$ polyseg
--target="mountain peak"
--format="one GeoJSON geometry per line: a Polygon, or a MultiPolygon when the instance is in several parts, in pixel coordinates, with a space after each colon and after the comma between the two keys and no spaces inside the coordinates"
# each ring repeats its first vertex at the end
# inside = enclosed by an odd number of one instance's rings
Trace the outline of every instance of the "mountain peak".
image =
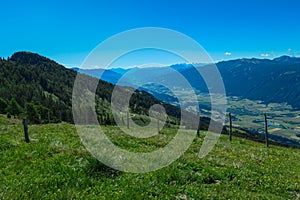
{"type": "Polygon", "coordinates": [[[291,64],[300,63],[300,58],[287,56],[288,55],[286,55],[273,59],[273,61],[279,62],[283,63],[282,62],[291,64]]]}
{"type": "Polygon", "coordinates": [[[47,58],[36,53],[29,52],[25,51],[21,51],[13,54],[9,59],[10,60],[19,62],[23,63],[34,64],[44,62],[55,62],[47,58]]]}

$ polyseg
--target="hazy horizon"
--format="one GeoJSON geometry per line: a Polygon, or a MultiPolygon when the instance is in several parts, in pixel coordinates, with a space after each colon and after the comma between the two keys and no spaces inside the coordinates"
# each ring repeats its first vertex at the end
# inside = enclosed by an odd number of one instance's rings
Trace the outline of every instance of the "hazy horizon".
{"type": "MultiPolygon", "coordinates": [[[[175,62],[173,63],[166,64],[154,63],[147,63],[139,65],[138,64],[134,65],[125,66],[119,65],[115,66],[111,66],[108,68],[107,68],[104,66],[96,66],[88,68],[79,68],[82,66],[65,66],[65,67],[70,69],[75,68],[91,70],[100,69],[124,69],[143,68],[158,68],[169,67],[175,65],[195,65],[196,67],[200,65],[203,66],[207,65],[212,64],[211,62],[203,63],[191,63],[179,62],[175,62]]],[[[214,64],[225,61],[229,61],[243,59],[257,59],[264,60],[262,59],[272,60],[285,56],[287,56],[293,58],[300,58],[300,56],[292,56],[285,54],[283,54],[276,57],[272,58],[249,57],[245,57],[235,58],[230,59],[218,60],[214,61],[214,64]]]]}

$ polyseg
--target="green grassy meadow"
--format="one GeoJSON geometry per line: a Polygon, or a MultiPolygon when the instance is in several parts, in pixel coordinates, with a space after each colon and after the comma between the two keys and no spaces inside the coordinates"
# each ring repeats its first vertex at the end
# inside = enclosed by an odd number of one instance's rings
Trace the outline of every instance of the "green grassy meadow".
{"type": "MultiPolygon", "coordinates": [[[[233,136],[233,143],[229,143],[228,135],[222,135],[214,149],[203,160],[198,157],[199,150],[204,137],[196,138],[186,153],[169,166],[159,170],[143,174],[127,173],[114,170],[97,161],[85,148],[81,143],[78,135],[73,125],[65,123],[29,126],[30,143],[25,143],[21,121],[7,118],[0,114],[0,199],[300,199],[300,149],[295,149],[271,145],[268,150],[264,144],[233,136]]],[[[159,148],[167,144],[175,133],[172,129],[162,130],[157,138],[137,139],[121,134],[117,127],[106,126],[107,133],[114,143],[123,148],[138,152],[159,148]]]]}

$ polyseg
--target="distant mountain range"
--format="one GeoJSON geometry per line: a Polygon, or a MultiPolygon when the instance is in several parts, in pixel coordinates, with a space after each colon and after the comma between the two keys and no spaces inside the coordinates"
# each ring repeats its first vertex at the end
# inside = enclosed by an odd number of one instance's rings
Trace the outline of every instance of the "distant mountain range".
{"type": "MultiPolygon", "coordinates": [[[[247,98],[253,100],[261,100],[266,103],[281,103],[285,102],[291,105],[295,108],[300,108],[300,58],[286,56],[282,56],[272,60],[268,59],[240,59],[220,62],[216,64],[221,74],[228,97],[229,96],[238,96],[242,98],[247,98]]],[[[142,89],[151,93],[158,98],[165,101],[170,102],[174,100],[167,91],[161,91],[161,86],[150,83],[168,83],[180,88],[185,89],[178,80],[176,75],[181,74],[197,92],[207,93],[208,89],[202,78],[197,71],[207,70],[212,65],[199,66],[195,66],[188,64],[178,64],[178,65],[156,68],[148,68],[118,69],[110,69],[106,70],[102,69],[88,70],[80,69],[81,72],[115,84],[130,86],[142,89]]],[[[79,69],[73,69],[78,71],[79,69]]]]}
{"type": "MultiPolygon", "coordinates": [[[[139,67],[126,69],[121,68],[101,69],[102,68],[94,69],[90,69],[70,68],[73,70],[90,76],[95,77],[108,82],[115,84],[126,74],[126,78],[122,80],[123,81],[118,84],[129,86],[136,86],[146,81],[150,81],[156,79],[156,80],[163,77],[167,74],[171,73],[174,70],[179,71],[183,71],[194,67],[194,65],[188,64],[178,64],[174,65],[165,67],[159,67],[137,68],[139,67]]],[[[203,64],[200,64],[196,66],[203,66],[203,64]]]]}
{"type": "Polygon", "coordinates": [[[264,59],[242,59],[218,63],[217,66],[222,76],[226,90],[227,96],[238,96],[254,100],[261,100],[267,103],[280,103],[285,102],[291,105],[295,108],[300,108],[300,58],[290,57],[286,56],[280,57],[272,60],[264,59]]]}

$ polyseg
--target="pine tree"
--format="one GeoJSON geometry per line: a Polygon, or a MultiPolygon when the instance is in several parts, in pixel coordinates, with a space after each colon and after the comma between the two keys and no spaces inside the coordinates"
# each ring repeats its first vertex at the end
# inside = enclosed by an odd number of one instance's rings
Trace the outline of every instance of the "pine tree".
{"type": "Polygon", "coordinates": [[[17,102],[15,98],[12,98],[8,103],[8,105],[6,109],[6,113],[10,113],[12,115],[16,118],[18,116],[22,113],[22,109],[20,105],[17,102]]]}
{"type": "Polygon", "coordinates": [[[7,103],[4,99],[0,98],[0,112],[1,114],[5,114],[5,111],[7,107],[7,103]]]}
{"type": "Polygon", "coordinates": [[[39,123],[39,115],[37,109],[37,108],[34,104],[30,103],[26,103],[25,106],[25,111],[27,118],[30,121],[28,122],[35,123],[39,123]]]}

